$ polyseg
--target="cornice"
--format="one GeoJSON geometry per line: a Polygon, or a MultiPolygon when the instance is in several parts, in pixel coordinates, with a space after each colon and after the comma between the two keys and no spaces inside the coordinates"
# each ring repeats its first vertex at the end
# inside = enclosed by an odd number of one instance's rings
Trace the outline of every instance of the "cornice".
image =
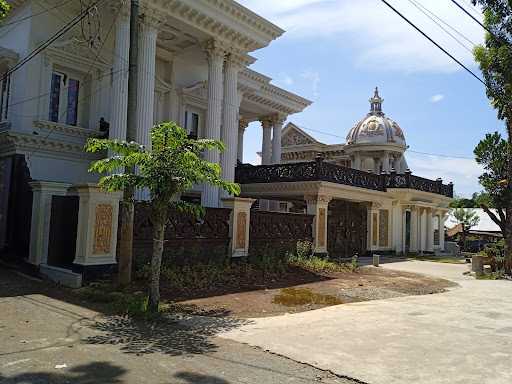
{"type": "Polygon", "coordinates": [[[255,14],[244,7],[231,0],[197,0],[193,1],[185,0],[142,0],[141,5],[141,14],[151,10],[155,11],[172,24],[174,18],[201,31],[207,35],[226,42],[229,46],[237,48],[244,52],[248,52],[265,47],[273,40],[280,36],[284,31],[263,18],[255,14]]]}
{"type": "Polygon", "coordinates": [[[84,138],[96,137],[100,132],[98,131],[69,125],[52,122],[48,121],[41,120],[37,121],[34,121],[34,126],[35,128],[51,130],[53,132],[58,132],[66,134],[72,136],[84,138]]]}

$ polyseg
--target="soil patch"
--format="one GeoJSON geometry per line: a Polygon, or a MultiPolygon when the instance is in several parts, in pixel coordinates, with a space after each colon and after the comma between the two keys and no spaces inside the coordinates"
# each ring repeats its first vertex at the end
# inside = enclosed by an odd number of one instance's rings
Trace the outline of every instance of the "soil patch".
{"type": "MultiPolygon", "coordinates": [[[[364,267],[354,272],[340,272],[318,275],[323,278],[313,282],[291,284],[292,280],[288,279],[289,287],[266,287],[251,291],[221,294],[213,296],[182,300],[176,303],[180,310],[192,313],[207,315],[213,313],[228,315],[245,318],[273,316],[307,311],[340,304],[413,295],[420,295],[442,293],[448,288],[458,286],[450,281],[411,273],[388,270],[372,267],[364,267]]],[[[168,292],[166,300],[171,299],[168,292]]]]}

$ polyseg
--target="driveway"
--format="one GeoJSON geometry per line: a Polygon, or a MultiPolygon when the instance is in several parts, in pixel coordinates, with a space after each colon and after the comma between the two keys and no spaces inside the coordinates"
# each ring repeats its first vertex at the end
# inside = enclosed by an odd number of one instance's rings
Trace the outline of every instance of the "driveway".
{"type": "Polygon", "coordinates": [[[350,376],[370,384],[416,383],[512,384],[512,282],[475,280],[462,274],[468,270],[467,266],[418,261],[386,264],[383,268],[422,273],[451,280],[457,282],[461,286],[441,294],[406,297],[341,305],[304,313],[278,317],[255,319],[250,324],[223,332],[222,337],[256,346],[283,356],[343,375],[350,376]]]}
{"type": "Polygon", "coordinates": [[[0,384],[91,384],[138,383],[157,384],[287,384],[291,383],[300,384],[319,382],[333,384],[349,384],[353,381],[240,343],[215,337],[217,332],[238,326],[244,322],[231,318],[164,318],[155,323],[140,323],[125,317],[107,316],[87,308],[87,303],[74,300],[60,288],[40,281],[27,279],[0,267],[0,384]]]}

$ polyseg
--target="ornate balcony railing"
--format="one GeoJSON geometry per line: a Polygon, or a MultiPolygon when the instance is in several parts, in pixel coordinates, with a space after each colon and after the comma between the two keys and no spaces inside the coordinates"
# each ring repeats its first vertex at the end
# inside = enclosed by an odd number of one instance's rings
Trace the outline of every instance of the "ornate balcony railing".
{"type": "Polygon", "coordinates": [[[392,173],[379,175],[350,168],[340,166],[318,159],[318,161],[255,166],[246,164],[238,165],[236,169],[236,181],[240,184],[312,181],[323,181],[380,191],[385,191],[389,188],[406,188],[453,197],[453,184],[443,184],[441,179],[432,180],[412,175],[410,170],[403,174],[392,173]]]}

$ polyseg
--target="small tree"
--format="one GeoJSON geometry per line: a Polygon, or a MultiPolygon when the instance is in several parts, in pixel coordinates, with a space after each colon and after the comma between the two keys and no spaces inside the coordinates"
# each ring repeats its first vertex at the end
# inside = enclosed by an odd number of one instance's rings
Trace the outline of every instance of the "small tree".
{"type": "Polygon", "coordinates": [[[239,185],[221,180],[221,167],[201,158],[202,151],[211,150],[223,151],[224,147],[220,141],[204,139],[189,139],[185,130],[174,123],[170,122],[157,125],[151,130],[151,150],[147,149],[137,143],[106,139],[90,139],[85,147],[88,152],[109,151],[114,155],[91,163],[90,172],[111,173],[110,175],[101,177],[99,184],[105,191],[119,191],[128,188],[146,188],[150,190],[151,219],[153,226],[153,253],[151,261],[148,308],[149,312],[158,312],[160,298],[159,287],[165,228],[167,224],[169,208],[174,205],[180,210],[199,214],[203,211],[200,206],[175,201],[176,195],[188,190],[195,184],[204,183],[217,186],[236,196],[240,191],[239,185]],[[136,174],[126,173],[112,173],[124,169],[129,169],[135,167],[139,170],[136,174]]]}
{"type": "Polygon", "coordinates": [[[467,234],[470,228],[478,224],[480,219],[477,215],[476,211],[474,209],[466,208],[455,208],[453,211],[453,215],[462,228],[462,239],[463,249],[467,248],[466,247],[466,242],[467,234]]]}

